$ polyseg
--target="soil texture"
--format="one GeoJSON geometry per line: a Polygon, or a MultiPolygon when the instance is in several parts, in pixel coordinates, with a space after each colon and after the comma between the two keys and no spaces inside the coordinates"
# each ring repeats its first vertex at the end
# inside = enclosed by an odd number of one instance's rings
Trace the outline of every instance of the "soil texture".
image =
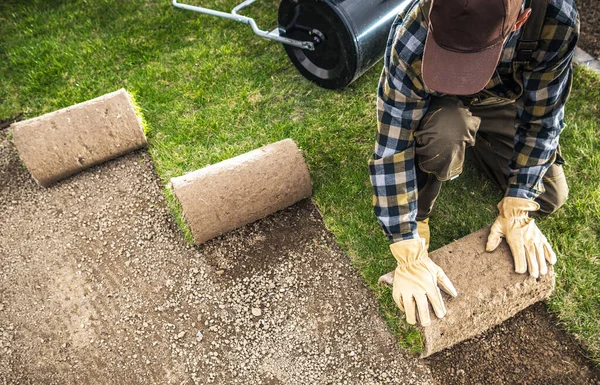
{"type": "Polygon", "coordinates": [[[548,312],[543,303],[537,303],[496,327],[480,335],[430,357],[427,360],[432,371],[436,384],[458,385],[477,384],[483,385],[494,384],[548,385],[600,385],[600,368],[594,368],[585,357],[586,352],[573,337],[561,329],[556,318],[548,312]]]}
{"type": "Polygon", "coordinates": [[[578,9],[581,23],[581,32],[578,46],[591,55],[600,60],[600,2],[597,0],[575,0],[575,3],[578,9]]]}
{"type": "Polygon", "coordinates": [[[20,113],[15,116],[7,119],[0,119],[0,130],[2,130],[8,128],[12,123],[20,121],[23,119],[23,113],[20,113]]]}
{"type": "Polygon", "coordinates": [[[37,186],[22,165],[5,129],[0,131],[0,344],[0,384],[180,384],[433,384],[431,374],[424,362],[401,351],[378,313],[378,303],[324,227],[319,212],[308,199],[274,215],[196,247],[188,245],[180,235],[165,204],[161,186],[148,153],[137,152],[83,172],[48,189],[37,186]]]}

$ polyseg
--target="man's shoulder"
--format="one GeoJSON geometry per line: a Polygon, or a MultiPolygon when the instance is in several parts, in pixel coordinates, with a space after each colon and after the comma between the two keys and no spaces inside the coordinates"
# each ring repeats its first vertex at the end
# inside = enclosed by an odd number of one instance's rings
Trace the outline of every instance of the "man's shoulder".
{"type": "Polygon", "coordinates": [[[407,63],[411,63],[419,59],[423,55],[424,46],[428,31],[427,25],[423,13],[423,6],[424,0],[413,0],[406,9],[404,13],[399,15],[392,27],[393,30],[390,41],[393,47],[393,55],[407,63]]]}
{"type": "Polygon", "coordinates": [[[546,14],[547,19],[553,19],[558,21],[563,24],[571,26],[575,26],[578,22],[579,18],[577,8],[573,0],[549,0],[548,3],[547,16],[546,14]]]}

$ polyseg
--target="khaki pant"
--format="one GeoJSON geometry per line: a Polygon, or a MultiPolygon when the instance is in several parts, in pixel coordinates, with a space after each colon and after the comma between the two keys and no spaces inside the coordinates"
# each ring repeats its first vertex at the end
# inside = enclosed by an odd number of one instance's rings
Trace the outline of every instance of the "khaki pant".
{"type": "MultiPolygon", "coordinates": [[[[508,186],[509,164],[513,152],[516,116],[516,107],[514,101],[492,97],[474,105],[466,104],[455,96],[446,96],[439,98],[432,98],[429,109],[415,133],[418,194],[418,211],[417,220],[422,220],[429,217],[441,187],[442,182],[458,176],[462,171],[466,152],[504,192],[508,186]]],[[[558,150],[555,161],[550,167],[543,178],[545,190],[536,200],[540,205],[540,210],[533,215],[543,216],[551,214],[563,205],[568,195],[568,188],[562,166],[563,161],[558,150]]]]}

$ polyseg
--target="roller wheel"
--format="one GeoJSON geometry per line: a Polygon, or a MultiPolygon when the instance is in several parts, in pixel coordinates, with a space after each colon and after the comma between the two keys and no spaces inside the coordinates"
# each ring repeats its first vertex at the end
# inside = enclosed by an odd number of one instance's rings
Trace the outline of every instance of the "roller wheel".
{"type": "Polygon", "coordinates": [[[279,9],[278,21],[281,36],[304,41],[311,41],[315,43],[315,50],[311,51],[283,44],[289,58],[302,75],[322,87],[329,89],[339,89],[345,87],[353,81],[356,73],[357,61],[356,45],[353,37],[337,13],[324,1],[282,0],[279,9]]]}

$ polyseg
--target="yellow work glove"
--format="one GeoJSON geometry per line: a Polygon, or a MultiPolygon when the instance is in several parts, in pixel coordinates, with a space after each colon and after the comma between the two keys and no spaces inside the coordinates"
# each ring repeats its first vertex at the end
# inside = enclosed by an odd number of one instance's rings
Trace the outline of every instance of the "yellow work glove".
{"type": "Polygon", "coordinates": [[[499,215],[491,228],[486,247],[487,252],[494,251],[501,242],[502,238],[506,239],[511,251],[517,273],[524,273],[529,270],[530,275],[536,278],[547,273],[547,262],[553,265],[557,260],[556,255],[545,237],[535,223],[534,219],[529,217],[528,212],[539,210],[539,204],[529,199],[510,197],[505,197],[498,205],[499,215]]]}
{"type": "Polygon", "coordinates": [[[394,273],[392,296],[396,304],[406,315],[406,319],[409,324],[416,324],[417,309],[421,326],[428,326],[431,322],[428,306],[428,299],[431,304],[437,317],[442,318],[446,315],[446,310],[442,296],[438,286],[450,295],[457,297],[457,292],[453,285],[442,269],[429,259],[424,238],[419,238],[410,240],[399,241],[390,245],[391,250],[398,263],[394,273]]]}

